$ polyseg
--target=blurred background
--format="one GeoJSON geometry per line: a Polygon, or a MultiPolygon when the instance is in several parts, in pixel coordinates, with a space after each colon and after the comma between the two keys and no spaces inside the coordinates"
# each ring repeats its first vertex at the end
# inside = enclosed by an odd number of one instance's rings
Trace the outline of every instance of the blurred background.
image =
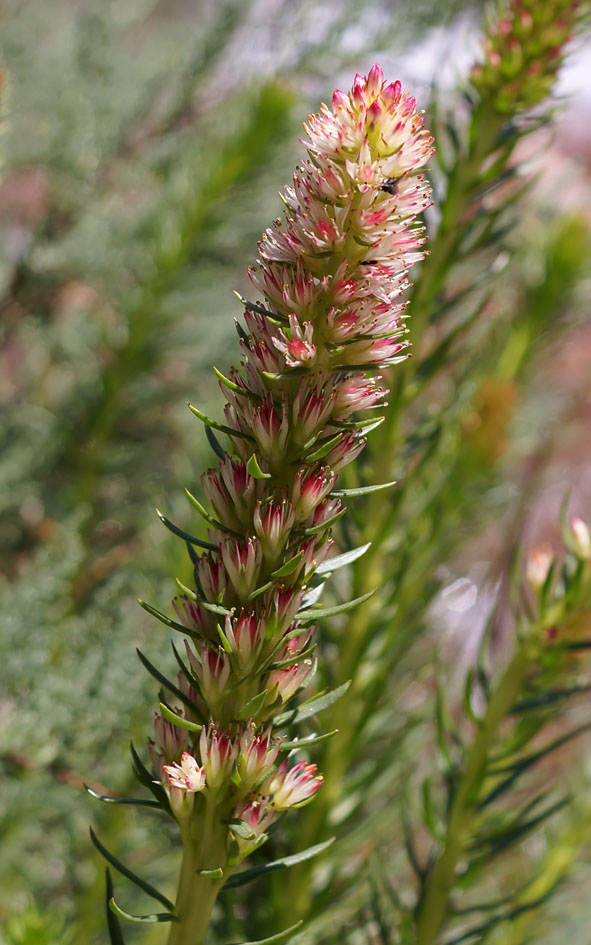
{"type": "MultiPolygon", "coordinates": [[[[432,96],[454,103],[455,87],[475,57],[483,9],[480,3],[368,0],[126,0],[5,0],[0,16],[4,103],[0,197],[0,848],[0,934],[8,945],[91,945],[104,942],[103,867],[88,840],[88,824],[132,866],[166,888],[174,872],[173,833],[150,812],[140,815],[93,802],[83,790],[84,782],[100,792],[134,793],[127,741],[143,746],[155,704],[155,685],[136,662],[135,646],[145,648],[154,662],[172,666],[168,635],[135,604],[138,595],[166,611],[175,576],[187,570],[182,544],[164,531],[153,507],[188,527],[182,487],[194,488],[212,456],[202,430],[184,406],[188,400],[216,415],[221,403],[211,364],[223,370],[238,356],[233,321],[242,312],[232,290],[248,295],[247,273],[261,232],[280,211],[278,194],[304,150],[296,141],[306,114],[378,59],[389,77],[401,79],[428,111],[432,96]]],[[[520,157],[537,177],[520,204],[519,223],[508,237],[512,263],[498,291],[505,309],[555,307],[543,317],[561,327],[548,331],[520,385],[483,384],[455,430],[496,474],[479,497],[479,512],[448,556],[443,550],[432,574],[439,587],[429,611],[432,634],[445,641],[450,663],[467,661],[516,539],[530,546],[554,541],[560,500],[570,489],[570,511],[588,519],[591,502],[589,451],[591,325],[586,319],[589,299],[588,214],[591,105],[588,88],[589,42],[577,41],[560,75],[559,122],[524,141],[520,157]]],[[[585,945],[583,889],[591,872],[582,862],[567,893],[572,945],[585,945]]]]}

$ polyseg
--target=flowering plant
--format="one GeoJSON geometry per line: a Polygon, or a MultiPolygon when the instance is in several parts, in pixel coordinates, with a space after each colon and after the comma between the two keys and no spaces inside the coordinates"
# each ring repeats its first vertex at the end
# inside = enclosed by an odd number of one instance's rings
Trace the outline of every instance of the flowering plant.
{"type": "MultiPolygon", "coordinates": [[[[302,759],[291,767],[278,754],[301,746],[286,736],[286,726],[329,705],[343,690],[319,697],[296,710],[285,706],[309,680],[314,670],[316,619],[351,610],[360,600],[324,610],[316,604],[328,575],[363,554],[367,546],[333,558],[331,528],[344,514],[347,490],[337,488],[339,471],[363,451],[367,433],[382,421],[371,413],[383,403],[385,391],[368,371],[395,365],[406,357],[403,294],[409,268],[424,256],[424,234],[416,216],[429,205],[431,190],[421,170],[434,151],[415,100],[398,82],[386,83],[377,64],[365,78],[358,74],[348,95],[340,91],[306,124],[308,153],[285,192],[286,218],[264,233],[251,279],[261,301],[245,303],[245,328],[238,327],[244,360],[226,376],[215,370],[227,399],[224,423],[208,418],[196,406],[190,409],[204,424],[220,463],[201,478],[209,509],[188,492],[190,503],[210,526],[207,542],[190,536],[161,515],[162,522],[186,541],[194,566],[195,588],[185,588],[174,602],[178,623],[143,604],[168,625],[186,635],[186,660],[175,650],[180,669],[176,683],[165,678],[141,653],[142,662],[165,689],[150,748],[155,780],[133,755],[140,777],[180,827],[184,858],[174,910],[158,917],[171,922],[170,945],[203,944],[216,895],[241,863],[267,839],[267,830],[280,812],[309,803],[323,782],[314,765],[302,759]],[[223,450],[213,430],[228,436],[231,452],[223,450]]],[[[113,913],[124,914],[111,898],[113,913]]]]}

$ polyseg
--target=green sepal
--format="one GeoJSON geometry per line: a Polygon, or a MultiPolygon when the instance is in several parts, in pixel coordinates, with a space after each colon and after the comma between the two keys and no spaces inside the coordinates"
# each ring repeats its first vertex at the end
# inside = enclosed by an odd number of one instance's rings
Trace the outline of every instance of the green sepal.
{"type": "Polygon", "coordinates": [[[315,697],[292,710],[288,710],[278,716],[274,720],[274,724],[279,725],[286,723],[297,723],[306,719],[320,712],[334,704],[340,698],[345,694],[352,682],[349,680],[334,690],[315,697]]]}
{"type": "Polygon", "coordinates": [[[219,371],[214,364],[213,370],[220,382],[229,389],[236,393],[242,394],[248,396],[248,391],[241,387],[237,384],[226,377],[223,373],[219,371]]]}
{"type": "Polygon", "coordinates": [[[213,527],[237,537],[241,537],[238,533],[213,517],[190,491],[185,487],[185,493],[190,503],[193,507],[202,517],[207,523],[213,527]]]}
{"type": "Polygon", "coordinates": [[[329,574],[353,562],[362,556],[371,547],[371,542],[363,545],[330,559],[323,561],[315,570],[315,574],[329,574]]]}
{"type": "Polygon", "coordinates": [[[300,748],[306,748],[310,746],[326,740],[338,733],[339,729],[335,729],[329,732],[320,734],[316,734],[289,741],[282,741],[280,745],[280,750],[296,750],[300,748]]]}
{"type": "Polygon", "coordinates": [[[198,875],[213,879],[217,879],[222,878],[224,874],[222,868],[216,868],[214,869],[205,869],[196,871],[198,875]]]}
{"type": "Polygon", "coordinates": [[[334,837],[326,841],[314,846],[310,847],[303,851],[235,874],[229,878],[224,887],[225,889],[237,887],[245,884],[264,874],[297,865],[306,860],[310,859],[326,850],[335,841],[334,837]]]}
{"type": "Polygon", "coordinates": [[[137,647],[136,649],[138,657],[148,672],[166,688],[174,694],[185,705],[193,711],[197,713],[197,708],[191,700],[175,685],[162,674],[137,647]]]}
{"type": "Polygon", "coordinates": [[[198,598],[196,592],[191,588],[186,585],[176,576],[175,581],[177,586],[181,592],[183,594],[193,601],[197,602],[198,598]]]}
{"type": "Polygon", "coordinates": [[[273,935],[262,940],[259,940],[242,943],[235,943],[235,945],[285,945],[294,932],[302,926],[304,920],[300,920],[295,924],[279,933],[273,935]]]}
{"type": "Polygon", "coordinates": [[[161,809],[160,804],[155,800],[140,798],[132,798],[104,795],[97,792],[84,783],[84,787],[87,793],[94,798],[106,803],[112,803],[117,804],[142,806],[161,809]]]}
{"type": "Polygon", "coordinates": [[[263,690],[263,692],[259,693],[243,706],[235,716],[235,720],[240,721],[255,717],[263,705],[268,694],[268,690],[263,690]]]}
{"type": "Polygon", "coordinates": [[[200,598],[196,598],[197,603],[205,609],[215,614],[224,616],[228,615],[232,616],[232,610],[226,608],[219,604],[214,604],[200,598]]]}
{"type": "Polygon", "coordinates": [[[331,437],[326,441],[316,450],[308,454],[305,458],[306,462],[310,462],[318,460],[324,457],[329,452],[332,447],[338,443],[343,436],[343,432],[340,432],[331,437]]]}
{"type": "Polygon", "coordinates": [[[228,826],[231,832],[236,836],[247,841],[256,839],[257,835],[245,822],[237,819],[229,821],[228,826]]]}
{"type": "Polygon", "coordinates": [[[246,464],[246,470],[253,478],[261,480],[273,478],[271,474],[263,472],[260,467],[255,453],[253,453],[246,464]]]}
{"type": "Polygon", "coordinates": [[[397,484],[396,481],[391,481],[386,483],[348,489],[339,490],[335,490],[330,493],[331,496],[343,498],[361,496],[387,489],[397,484]]]}
{"type": "Polygon", "coordinates": [[[203,725],[187,720],[175,713],[164,703],[160,702],[159,706],[161,715],[168,721],[177,727],[182,728],[193,733],[198,733],[202,730],[203,725]]]}
{"type": "Polygon", "coordinates": [[[151,924],[169,922],[178,922],[179,918],[172,913],[159,913],[141,916],[128,913],[119,907],[112,896],[109,901],[109,909],[118,917],[132,923],[151,924]]]}
{"type": "Polygon", "coordinates": [[[202,413],[199,409],[188,403],[187,405],[192,413],[206,425],[226,434],[231,437],[236,437],[251,440],[255,440],[252,436],[236,430],[226,425],[213,420],[202,413]]]}
{"type": "Polygon", "coordinates": [[[288,667],[303,661],[314,653],[317,647],[318,643],[313,643],[309,648],[298,654],[277,662],[271,664],[270,670],[274,670],[288,667]]]}
{"type": "Polygon", "coordinates": [[[293,573],[302,560],[303,555],[303,551],[301,551],[290,559],[279,568],[271,573],[271,578],[279,578],[287,576],[293,573]]]}
{"type": "Polygon", "coordinates": [[[319,525],[303,529],[302,532],[303,536],[308,536],[318,534],[330,528],[345,514],[347,510],[346,508],[342,508],[339,512],[323,523],[319,525]]]}
{"type": "Polygon", "coordinates": [[[101,855],[116,869],[124,876],[145,892],[152,898],[158,901],[167,908],[172,910],[174,906],[172,902],[150,884],[138,876],[121,862],[103,846],[90,826],[89,830],[92,843],[101,855]]]}
{"type": "Polygon", "coordinates": [[[226,653],[230,656],[232,656],[232,648],[220,624],[217,622],[216,627],[219,638],[226,653]]]}
{"type": "Polygon", "coordinates": [[[271,580],[261,587],[256,589],[248,595],[247,601],[251,601],[267,590],[272,586],[273,582],[271,580]]]}
{"type": "Polygon", "coordinates": [[[191,535],[173,523],[167,518],[156,508],[156,513],[161,521],[169,531],[191,544],[202,548],[206,550],[220,551],[219,546],[191,535]]]}
{"type": "Polygon", "coordinates": [[[284,372],[275,373],[273,372],[262,371],[261,374],[265,379],[273,381],[280,380],[289,380],[295,377],[299,377],[310,374],[310,369],[306,367],[293,367],[284,372]]]}
{"type": "Polygon", "coordinates": [[[114,890],[110,871],[107,866],[105,873],[106,873],[106,911],[107,925],[110,941],[110,945],[125,945],[121,929],[118,920],[115,915],[111,910],[110,903],[113,897],[114,890]]]}
{"type": "Polygon", "coordinates": [[[137,598],[138,603],[146,612],[155,617],[161,622],[168,627],[196,639],[201,639],[200,635],[194,629],[184,626],[161,612],[141,599],[137,598]]]}
{"type": "Polygon", "coordinates": [[[320,608],[315,610],[311,608],[298,613],[297,618],[300,622],[327,618],[350,611],[371,597],[375,594],[375,589],[366,594],[345,603],[326,608],[320,608]]]}

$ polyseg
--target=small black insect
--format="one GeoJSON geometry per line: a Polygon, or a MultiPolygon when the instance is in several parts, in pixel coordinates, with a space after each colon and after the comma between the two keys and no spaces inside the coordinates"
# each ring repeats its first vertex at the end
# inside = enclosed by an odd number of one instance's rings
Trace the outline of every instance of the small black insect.
{"type": "Polygon", "coordinates": [[[381,190],[391,195],[396,195],[398,192],[398,188],[399,180],[395,178],[389,178],[381,185],[381,190]]]}

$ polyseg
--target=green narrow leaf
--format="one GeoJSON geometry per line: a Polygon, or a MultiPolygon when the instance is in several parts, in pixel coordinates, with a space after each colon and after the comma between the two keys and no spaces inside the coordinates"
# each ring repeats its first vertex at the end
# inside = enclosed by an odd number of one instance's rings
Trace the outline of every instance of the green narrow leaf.
{"type": "Polygon", "coordinates": [[[112,896],[109,901],[109,909],[118,917],[132,923],[148,924],[178,922],[178,917],[171,913],[159,913],[141,916],[128,913],[118,906],[114,898],[112,896]]]}
{"type": "Polygon", "coordinates": [[[372,544],[370,542],[330,559],[324,561],[315,569],[315,574],[329,574],[353,562],[365,554],[372,544]]]}
{"type": "Polygon", "coordinates": [[[200,410],[189,403],[187,406],[192,413],[206,425],[226,434],[231,437],[236,437],[253,441],[254,437],[236,430],[226,425],[213,420],[205,415],[200,410]]]}
{"type": "Polygon", "coordinates": [[[332,527],[346,512],[346,508],[342,508],[338,513],[319,525],[310,527],[302,530],[302,534],[306,536],[318,534],[332,527]]]}
{"type": "Polygon", "coordinates": [[[166,688],[174,694],[180,701],[194,712],[198,711],[196,707],[188,696],[183,693],[180,689],[164,676],[144,655],[139,648],[135,648],[140,660],[149,673],[166,688]]]}
{"type": "Polygon", "coordinates": [[[178,527],[167,518],[156,508],[156,513],[161,521],[167,529],[177,536],[192,544],[207,550],[212,550],[219,551],[219,546],[195,537],[178,527]]]}
{"type": "Polygon", "coordinates": [[[155,783],[153,774],[148,771],[135,749],[133,742],[130,742],[130,749],[132,757],[134,771],[139,782],[146,787],[153,795],[159,803],[159,806],[166,812],[170,813],[170,806],[168,798],[161,785],[155,783]]]}
{"type": "Polygon", "coordinates": [[[299,922],[283,931],[262,940],[252,941],[239,944],[241,945],[285,945],[296,930],[301,927],[303,920],[300,920],[299,922]]]}
{"type": "Polygon", "coordinates": [[[396,485],[396,481],[392,481],[386,483],[348,489],[338,490],[331,491],[331,496],[340,497],[352,497],[361,496],[376,492],[381,491],[396,485]]]}
{"type": "Polygon", "coordinates": [[[89,829],[91,839],[93,844],[101,855],[118,871],[150,896],[158,901],[167,908],[172,910],[174,906],[172,902],[150,884],[138,876],[121,862],[103,846],[91,827],[89,829]]]}
{"type": "Polygon", "coordinates": [[[239,721],[246,720],[251,717],[255,717],[262,706],[263,705],[268,694],[268,690],[264,690],[263,692],[259,693],[243,706],[236,715],[235,719],[239,721]]]}
{"type": "Polygon", "coordinates": [[[314,609],[311,608],[300,612],[297,616],[298,621],[303,622],[310,622],[318,619],[322,619],[348,612],[367,600],[375,594],[375,590],[355,599],[333,607],[314,609]]]}
{"type": "Polygon", "coordinates": [[[196,631],[181,624],[164,614],[146,602],[139,598],[136,599],[138,603],[146,612],[155,617],[161,622],[168,627],[196,639],[202,639],[196,631]]]}
{"type": "Polygon", "coordinates": [[[227,455],[223,448],[215,436],[210,426],[206,426],[205,430],[207,439],[214,452],[222,462],[226,459],[227,455]]]}
{"type": "Polygon", "coordinates": [[[279,578],[287,576],[294,572],[301,561],[303,556],[303,551],[301,551],[290,559],[279,568],[271,573],[271,578],[279,578]]]}
{"type": "Polygon", "coordinates": [[[305,748],[326,740],[332,737],[340,730],[336,729],[329,732],[316,735],[311,735],[289,741],[281,741],[280,750],[296,750],[300,748],[305,748]]]}
{"type": "Polygon", "coordinates": [[[190,732],[197,733],[201,731],[203,727],[201,724],[192,722],[178,715],[162,702],[160,702],[159,706],[161,714],[166,720],[178,727],[185,729],[190,732]]]}
{"type": "Polygon", "coordinates": [[[213,527],[237,537],[241,537],[238,533],[231,529],[226,525],[215,519],[191,492],[185,487],[185,493],[191,505],[202,517],[205,521],[213,527]]]}
{"type": "Polygon", "coordinates": [[[213,613],[224,616],[233,614],[231,610],[220,605],[211,603],[205,600],[200,598],[196,598],[197,603],[202,607],[207,610],[213,613]]]}
{"type": "Polygon", "coordinates": [[[110,941],[110,945],[125,945],[121,929],[118,921],[115,915],[111,910],[110,903],[113,897],[113,885],[110,871],[107,866],[106,871],[106,912],[107,924],[110,941]]]}
{"type": "Polygon", "coordinates": [[[306,462],[310,462],[318,460],[324,457],[329,452],[331,448],[339,442],[344,433],[340,432],[328,439],[321,447],[305,456],[306,462]]]}
{"type": "Polygon", "coordinates": [[[332,705],[345,694],[352,682],[349,680],[336,689],[324,694],[318,696],[292,710],[289,710],[279,715],[275,719],[275,724],[294,723],[302,721],[324,710],[332,705]]]}
{"type": "Polygon", "coordinates": [[[229,389],[236,393],[248,396],[248,392],[225,376],[222,372],[218,370],[214,364],[213,370],[220,382],[229,389]]]}
{"type": "Polygon", "coordinates": [[[249,459],[246,465],[247,472],[256,479],[263,480],[272,478],[271,474],[263,472],[260,467],[255,453],[253,453],[249,459]]]}
{"type": "Polygon", "coordinates": [[[269,581],[264,585],[256,589],[248,595],[248,601],[252,601],[261,594],[263,593],[271,587],[273,582],[269,581]]]}
{"type": "Polygon", "coordinates": [[[273,320],[279,320],[284,323],[288,323],[288,319],[280,313],[274,310],[270,310],[249,301],[242,296],[235,290],[234,294],[239,300],[244,307],[256,313],[261,314],[273,320]]]}
{"type": "Polygon", "coordinates": [[[314,653],[317,647],[317,643],[313,643],[309,648],[298,654],[271,664],[270,669],[274,670],[287,667],[303,661],[314,653]]]}
{"type": "Polygon", "coordinates": [[[143,806],[154,808],[161,809],[160,804],[155,800],[140,798],[132,798],[104,795],[97,792],[84,783],[84,787],[87,793],[94,798],[106,803],[143,806]]]}
{"type": "Polygon", "coordinates": [[[298,853],[237,873],[230,877],[224,886],[224,889],[237,887],[245,884],[264,874],[293,866],[312,858],[318,855],[328,848],[335,841],[334,837],[326,841],[298,853]]]}

